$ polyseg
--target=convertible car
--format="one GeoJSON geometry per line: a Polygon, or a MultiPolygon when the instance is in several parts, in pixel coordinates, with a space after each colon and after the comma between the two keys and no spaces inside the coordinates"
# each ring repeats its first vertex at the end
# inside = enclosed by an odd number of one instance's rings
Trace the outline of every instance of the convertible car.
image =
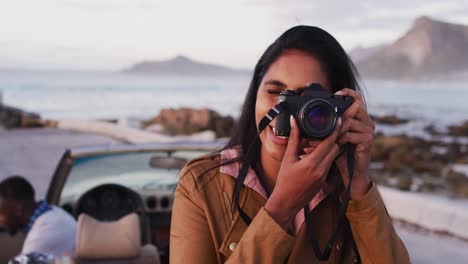
{"type": "MultiPolygon", "coordinates": [[[[66,150],[58,164],[49,186],[46,199],[49,203],[61,207],[79,220],[78,229],[81,223],[80,215],[83,214],[99,223],[112,223],[134,212],[138,216],[141,245],[149,245],[157,249],[157,253],[160,263],[168,263],[169,245],[169,234],[173,193],[177,185],[180,170],[189,160],[212,151],[222,146],[225,141],[218,141],[207,143],[182,142],[166,144],[124,145],[111,145],[75,148],[66,150]]],[[[0,252],[0,260],[6,260],[19,252],[23,238],[19,237],[8,240],[6,234],[0,234],[0,243],[5,246],[0,252]]],[[[99,252],[99,247],[108,248],[108,245],[98,245],[94,250],[99,252]]]]}

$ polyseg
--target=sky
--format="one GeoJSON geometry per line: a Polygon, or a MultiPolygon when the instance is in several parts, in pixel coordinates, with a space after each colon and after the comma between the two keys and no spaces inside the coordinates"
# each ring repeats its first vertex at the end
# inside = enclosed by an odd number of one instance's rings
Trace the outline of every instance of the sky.
{"type": "Polygon", "coordinates": [[[357,46],[366,47],[394,41],[411,27],[413,20],[423,14],[441,20],[468,25],[468,0],[452,0],[448,1],[434,0],[397,0],[347,1],[325,0],[140,0],[0,0],[0,68],[49,70],[54,69],[111,71],[123,69],[143,60],[164,60],[182,54],[201,61],[227,65],[232,67],[251,69],[267,46],[288,28],[300,24],[318,26],[330,32],[348,51],[357,46]]]}

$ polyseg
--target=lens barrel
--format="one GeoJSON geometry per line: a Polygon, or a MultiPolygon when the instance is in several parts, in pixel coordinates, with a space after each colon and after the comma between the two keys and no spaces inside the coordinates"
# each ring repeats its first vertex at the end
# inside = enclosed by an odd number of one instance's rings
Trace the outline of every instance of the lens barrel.
{"type": "Polygon", "coordinates": [[[335,109],[329,102],[321,99],[314,99],[307,102],[300,108],[298,117],[298,121],[299,125],[309,138],[315,138],[319,139],[327,137],[333,130],[336,124],[337,116],[335,109]]]}

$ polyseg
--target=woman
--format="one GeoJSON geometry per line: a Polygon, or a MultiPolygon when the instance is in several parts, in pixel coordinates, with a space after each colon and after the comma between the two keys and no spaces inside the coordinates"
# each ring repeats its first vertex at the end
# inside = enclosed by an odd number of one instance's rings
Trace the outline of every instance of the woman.
{"type": "Polygon", "coordinates": [[[283,33],[263,54],[256,66],[237,127],[229,143],[219,152],[190,162],[181,172],[180,181],[175,193],[170,240],[170,263],[318,263],[320,259],[330,263],[409,263],[408,253],[395,231],[376,186],[370,180],[368,170],[375,126],[367,113],[357,80],[354,66],[339,43],[328,33],[316,27],[296,26],[283,33]],[[334,131],[323,140],[309,140],[301,138],[296,119],[290,118],[291,130],[289,140],[274,135],[275,119],[260,134],[259,140],[255,141],[260,121],[278,102],[278,94],[287,88],[300,94],[307,83],[318,83],[330,93],[354,97],[354,102],[338,120],[334,131]],[[240,169],[248,159],[251,165],[247,172],[243,187],[239,193],[234,192],[237,178],[241,174],[240,169]],[[350,199],[344,220],[340,219],[338,210],[346,200],[344,189],[348,187],[349,175],[353,176],[349,190],[350,199]],[[346,144],[355,145],[346,155],[342,155],[346,144]],[[251,155],[245,158],[250,147],[251,155]],[[336,231],[336,236],[327,243],[336,231]],[[347,168],[353,168],[351,175],[347,168]],[[338,223],[344,221],[337,230],[338,223]]]}

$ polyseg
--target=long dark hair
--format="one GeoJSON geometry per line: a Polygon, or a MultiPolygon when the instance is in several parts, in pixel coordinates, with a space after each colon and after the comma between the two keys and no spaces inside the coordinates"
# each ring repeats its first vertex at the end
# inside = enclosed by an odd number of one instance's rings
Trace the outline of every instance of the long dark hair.
{"type": "MultiPolygon", "coordinates": [[[[241,151],[240,156],[230,160],[221,161],[220,166],[233,162],[245,161],[248,149],[253,152],[252,159],[250,164],[256,172],[262,182],[263,171],[260,161],[260,152],[261,142],[257,138],[257,129],[255,117],[255,107],[257,99],[257,92],[264,76],[272,64],[287,50],[299,50],[311,55],[319,61],[325,72],[330,88],[333,93],[344,88],[350,88],[362,94],[363,90],[358,80],[359,76],[357,70],[352,61],[342,47],[334,37],[324,30],[317,27],[307,26],[294,26],[285,32],[266,49],[255,67],[248,91],[246,95],[239,120],[230,140],[223,149],[241,146],[241,151]]],[[[330,170],[327,181],[335,187],[332,197],[337,205],[339,202],[339,195],[344,190],[344,186],[335,163],[330,170]]],[[[359,253],[355,245],[353,236],[350,230],[349,223],[345,220],[346,224],[341,230],[344,236],[343,250],[353,250],[355,256],[359,259],[359,253]]],[[[234,191],[233,198],[238,201],[239,192],[234,191]]],[[[344,254],[342,254],[340,263],[344,262],[344,254]]],[[[307,226],[308,229],[312,227],[307,226]]]]}
{"type": "MultiPolygon", "coordinates": [[[[333,93],[344,88],[349,88],[359,92],[362,96],[363,89],[359,81],[359,75],[353,63],[345,51],[335,38],[324,30],[317,27],[307,26],[295,26],[285,32],[267,48],[256,65],[254,70],[252,79],[243,104],[240,117],[231,137],[227,144],[222,149],[207,155],[213,159],[218,156],[222,150],[240,146],[241,150],[240,155],[229,160],[223,160],[215,165],[206,169],[201,175],[221,166],[232,163],[245,161],[245,157],[250,147],[253,155],[250,163],[260,179],[263,177],[262,169],[260,163],[260,153],[261,141],[256,139],[258,133],[255,118],[255,107],[257,99],[257,94],[261,81],[271,65],[286,51],[294,49],[299,50],[311,55],[319,61],[325,72],[328,82],[333,93]]],[[[333,197],[336,204],[339,204],[339,194],[344,188],[339,173],[334,163],[328,175],[335,179],[329,182],[336,186],[333,197]]],[[[359,254],[354,244],[354,240],[348,222],[344,227],[344,233],[345,239],[343,243],[343,250],[348,250],[353,249],[359,259],[359,254]]],[[[344,254],[342,254],[340,263],[344,261],[344,254]]],[[[198,188],[196,180],[194,188],[198,188]]],[[[234,194],[232,199],[235,200],[234,194]]]]}
{"type": "Polygon", "coordinates": [[[255,116],[255,106],[257,98],[257,94],[261,81],[271,65],[287,50],[293,49],[302,51],[311,55],[319,61],[325,72],[328,81],[331,86],[330,89],[335,92],[343,88],[349,88],[362,93],[362,87],[358,81],[359,75],[353,63],[345,51],[335,38],[323,29],[317,27],[300,25],[291,28],[285,32],[268,47],[259,60],[255,67],[252,79],[244,101],[238,122],[229,141],[224,148],[225,149],[240,145],[242,151],[240,156],[235,160],[242,160],[251,144],[254,158],[251,164],[255,165],[259,163],[261,143],[257,140],[254,144],[253,141],[257,134],[257,130],[255,116]]]}

